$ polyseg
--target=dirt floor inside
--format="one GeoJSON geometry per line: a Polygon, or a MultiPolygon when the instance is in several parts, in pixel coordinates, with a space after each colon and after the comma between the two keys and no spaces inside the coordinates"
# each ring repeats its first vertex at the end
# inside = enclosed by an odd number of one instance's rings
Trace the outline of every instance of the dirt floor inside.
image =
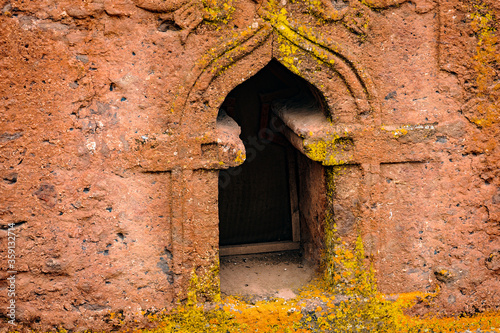
{"type": "Polygon", "coordinates": [[[292,299],[296,297],[299,289],[311,281],[317,274],[317,269],[303,258],[299,251],[288,251],[284,252],[231,256],[220,257],[220,271],[221,291],[223,295],[241,296],[247,301],[253,302],[275,298],[292,299]]]}

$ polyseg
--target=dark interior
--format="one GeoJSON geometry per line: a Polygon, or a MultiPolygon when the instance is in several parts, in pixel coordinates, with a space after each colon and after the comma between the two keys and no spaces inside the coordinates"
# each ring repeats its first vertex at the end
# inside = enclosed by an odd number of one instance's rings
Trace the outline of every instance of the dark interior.
{"type": "Polygon", "coordinates": [[[312,98],[310,85],[304,80],[292,73],[277,61],[273,60],[254,76],[235,88],[227,97],[221,108],[221,112],[225,112],[235,120],[241,128],[240,138],[244,142],[247,153],[247,159],[241,166],[219,171],[219,222],[220,246],[292,240],[292,233],[290,193],[290,185],[299,183],[289,181],[289,167],[296,168],[296,164],[288,163],[297,159],[289,155],[298,153],[278,130],[274,130],[271,124],[272,111],[267,112],[265,104],[277,98],[292,98],[305,92],[312,98]]]}

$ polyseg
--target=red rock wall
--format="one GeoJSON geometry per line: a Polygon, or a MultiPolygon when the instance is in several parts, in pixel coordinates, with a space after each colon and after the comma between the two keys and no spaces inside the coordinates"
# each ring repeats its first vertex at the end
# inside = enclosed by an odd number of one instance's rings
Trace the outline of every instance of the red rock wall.
{"type": "MultiPolygon", "coordinates": [[[[1,271],[0,304],[7,303],[7,225],[16,223],[16,319],[37,328],[111,328],[114,320],[103,320],[107,312],[125,313],[128,321],[141,311],[168,307],[183,297],[193,269],[201,274],[218,260],[217,170],[238,164],[232,151],[211,150],[217,140],[214,127],[219,104],[234,87],[253,75],[274,57],[318,87],[325,96],[334,124],[362,126],[354,139],[355,157],[336,180],[342,184],[335,197],[340,225],[361,234],[376,268],[380,290],[390,293],[433,289],[437,283],[442,286],[441,309],[447,313],[493,309],[499,305],[500,196],[498,131],[498,47],[496,31],[500,7],[496,0],[467,0],[365,1],[370,7],[355,0],[340,22],[327,15],[320,22],[302,1],[285,6],[291,17],[317,32],[324,41],[338,40],[350,60],[347,67],[364,69],[342,79],[342,68],[303,55],[312,51],[288,49],[275,28],[278,22],[257,11],[258,6],[251,0],[235,1],[236,10],[228,22],[224,17],[216,24],[196,0],[191,17],[182,11],[188,1],[161,2],[132,0],[3,2],[0,19],[0,167],[1,271]],[[255,35],[224,56],[217,53],[232,38],[246,39],[245,30],[255,35]]],[[[339,50],[330,45],[330,55],[339,50]]]]}
{"type": "Polygon", "coordinates": [[[299,181],[298,188],[301,235],[301,240],[305,258],[311,262],[315,263],[319,263],[322,257],[318,255],[323,246],[325,213],[326,211],[326,192],[325,169],[318,163],[312,161],[299,154],[297,165],[299,169],[298,176],[299,181]]]}

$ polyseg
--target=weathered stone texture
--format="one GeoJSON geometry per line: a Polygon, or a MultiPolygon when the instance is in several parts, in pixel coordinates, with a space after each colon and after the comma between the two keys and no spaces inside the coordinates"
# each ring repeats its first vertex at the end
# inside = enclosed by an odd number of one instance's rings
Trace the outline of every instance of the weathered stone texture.
{"type": "MultiPolygon", "coordinates": [[[[171,307],[176,300],[183,299],[193,270],[202,274],[218,260],[218,169],[239,165],[240,142],[218,142],[216,123],[218,108],[230,91],[264,67],[273,58],[315,85],[324,97],[335,132],[350,139],[348,153],[315,155],[310,146],[323,129],[300,138],[308,157],[328,167],[340,168],[333,206],[341,236],[350,241],[360,233],[376,270],[380,291],[390,293],[433,290],[440,284],[439,311],[451,313],[497,310],[500,303],[500,237],[499,58],[498,36],[500,5],[496,0],[351,1],[340,20],[329,12],[316,12],[300,1],[279,4],[300,27],[283,36],[280,27],[293,25],[263,11],[267,2],[258,6],[253,0],[237,0],[231,18],[214,19],[200,1],[108,0],[78,1],[9,1],[0,2],[0,254],[0,304],[6,304],[7,262],[5,240],[7,225],[16,222],[17,320],[34,328],[109,329],[115,324],[106,314],[124,313],[126,322],[141,318],[140,311],[171,307]]],[[[311,257],[320,246],[327,190],[320,171],[313,167],[299,172],[301,188],[312,196],[303,198],[302,219],[317,219],[303,233],[312,237],[305,250],[311,257]]],[[[298,164],[310,168],[310,160],[298,164]]]]}

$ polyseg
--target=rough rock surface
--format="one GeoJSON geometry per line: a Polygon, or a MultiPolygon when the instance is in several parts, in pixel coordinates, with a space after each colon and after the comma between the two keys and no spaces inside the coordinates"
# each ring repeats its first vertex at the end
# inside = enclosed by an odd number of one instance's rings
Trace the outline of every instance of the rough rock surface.
{"type": "MultiPolygon", "coordinates": [[[[0,304],[7,304],[8,253],[6,240],[10,223],[16,236],[16,321],[37,329],[111,329],[115,323],[108,313],[121,313],[125,321],[141,320],[141,311],[170,307],[185,297],[192,272],[202,275],[218,260],[218,219],[217,192],[218,170],[241,164],[241,142],[220,143],[215,126],[219,107],[229,92],[274,59],[315,85],[323,96],[336,132],[348,136],[349,149],[334,155],[335,144],[316,156],[313,150],[316,132],[301,139],[309,158],[337,171],[333,210],[342,237],[349,241],[361,233],[369,258],[375,265],[380,291],[390,293],[433,290],[438,285],[442,286],[435,310],[448,314],[499,309],[500,300],[500,246],[499,49],[498,38],[500,2],[493,0],[379,0],[339,2],[287,1],[203,1],[117,0],[61,1],[51,0],[35,1],[8,0],[0,3],[0,304]]],[[[312,254],[321,244],[321,219],[307,232],[315,237],[305,250],[312,254]]],[[[321,207],[310,209],[327,194],[321,191],[309,197],[302,218],[317,214],[321,207]]],[[[317,177],[322,173],[311,169],[304,177],[317,177]]],[[[325,187],[301,183],[307,191],[325,187]]],[[[0,307],[0,318],[7,321],[7,308],[0,307]]]]}

